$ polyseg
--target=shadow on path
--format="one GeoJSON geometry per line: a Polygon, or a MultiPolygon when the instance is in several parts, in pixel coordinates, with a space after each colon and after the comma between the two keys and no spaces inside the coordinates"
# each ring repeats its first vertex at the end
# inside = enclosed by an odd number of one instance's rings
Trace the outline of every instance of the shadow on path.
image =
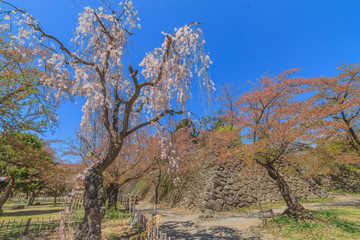
{"type": "Polygon", "coordinates": [[[174,237],[176,239],[181,239],[194,240],[192,239],[201,240],[211,239],[226,240],[259,240],[262,238],[256,237],[251,237],[245,236],[241,233],[231,228],[220,226],[214,226],[206,228],[195,223],[190,221],[183,222],[169,221],[161,225],[162,229],[170,236],[174,237]]]}

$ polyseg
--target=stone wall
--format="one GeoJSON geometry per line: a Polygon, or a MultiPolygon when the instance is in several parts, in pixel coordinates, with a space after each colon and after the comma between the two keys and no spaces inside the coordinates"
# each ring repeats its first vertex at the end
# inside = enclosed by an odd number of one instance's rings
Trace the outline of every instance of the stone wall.
{"type": "MultiPolygon", "coordinates": [[[[252,172],[240,164],[239,165],[227,167],[222,166],[208,167],[196,171],[187,176],[186,182],[180,185],[174,186],[172,191],[166,190],[166,194],[159,194],[163,196],[160,200],[163,204],[180,207],[181,206],[188,208],[200,209],[205,212],[229,210],[254,204],[258,204],[258,200],[262,203],[273,203],[283,201],[282,197],[275,182],[270,178],[265,170],[260,167],[252,172]],[[175,202],[172,198],[176,195],[179,196],[180,191],[181,195],[175,202]]],[[[330,195],[324,190],[313,180],[297,175],[285,177],[293,193],[299,199],[305,199],[326,198],[330,195]]],[[[142,195],[142,199],[153,200],[153,186],[150,184],[146,184],[134,194],[142,195]]],[[[131,193],[129,188],[125,192],[131,193]]],[[[151,181],[144,181],[148,183],[151,181]]]]}
{"type": "MultiPolygon", "coordinates": [[[[194,207],[199,208],[203,211],[219,211],[228,210],[253,204],[258,204],[258,200],[262,203],[272,203],[279,202],[283,200],[276,184],[267,174],[264,169],[257,169],[255,173],[249,174],[248,170],[239,165],[228,168],[221,166],[213,167],[208,173],[204,185],[198,188],[198,192],[203,188],[203,194],[197,194],[193,191],[189,192],[184,200],[183,204],[188,207],[194,207]]],[[[320,187],[315,181],[299,176],[291,176],[289,177],[285,177],[292,191],[298,199],[305,199],[326,198],[330,195],[320,187]]]]}
{"type": "Polygon", "coordinates": [[[330,190],[334,190],[348,192],[359,193],[360,191],[360,173],[358,171],[349,169],[344,166],[343,166],[338,169],[333,171],[333,173],[326,176],[325,175],[316,178],[316,181],[327,189],[330,190]]]}

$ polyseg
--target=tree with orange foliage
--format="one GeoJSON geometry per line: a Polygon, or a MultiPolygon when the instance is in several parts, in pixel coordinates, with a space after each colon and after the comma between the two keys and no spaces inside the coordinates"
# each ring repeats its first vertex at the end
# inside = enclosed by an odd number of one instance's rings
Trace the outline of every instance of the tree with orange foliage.
{"type": "MultiPolygon", "coordinates": [[[[311,122],[317,135],[324,137],[329,137],[337,135],[342,132],[346,133],[348,143],[360,157],[360,138],[358,133],[360,125],[360,64],[345,64],[338,67],[342,72],[336,76],[330,77],[324,77],[314,78],[309,84],[312,88],[315,94],[311,97],[312,105],[311,111],[312,117],[311,122]]],[[[358,158],[355,162],[359,163],[358,158]]]]}
{"type": "Polygon", "coordinates": [[[342,169],[354,170],[356,172],[360,162],[360,140],[359,136],[360,104],[360,64],[343,64],[337,68],[342,72],[334,76],[314,78],[308,81],[308,85],[311,89],[312,95],[308,100],[310,104],[307,111],[308,117],[304,124],[311,128],[312,137],[312,147],[307,150],[298,160],[307,169],[306,173],[312,176],[331,175],[335,174],[342,169]]]}
{"type": "Polygon", "coordinates": [[[294,196],[286,181],[279,171],[284,165],[288,159],[287,157],[297,144],[301,145],[309,131],[301,122],[305,119],[304,110],[308,108],[308,102],[299,100],[301,95],[309,90],[306,86],[307,79],[302,78],[297,78],[291,77],[298,69],[291,69],[275,76],[271,76],[265,75],[260,78],[254,88],[242,95],[235,103],[239,110],[237,113],[232,113],[229,117],[234,126],[242,131],[245,142],[231,149],[226,150],[227,152],[231,151],[239,158],[246,161],[250,164],[258,164],[265,168],[270,177],[275,181],[283,198],[287,205],[286,213],[292,216],[298,215],[309,216],[307,212],[294,196]]]}
{"type": "Polygon", "coordinates": [[[51,169],[50,169],[43,174],[42,179],[44,183],[45,188],[49,191],[54,198],[54,205],[58,204],[57,203],[57,198],[62,194],[67,191],[71,191],[75,186],[76,182],[74,180],[75,176],[80,173],[81,167],[79,164],[67,163],[58,160],[51,169]]]}

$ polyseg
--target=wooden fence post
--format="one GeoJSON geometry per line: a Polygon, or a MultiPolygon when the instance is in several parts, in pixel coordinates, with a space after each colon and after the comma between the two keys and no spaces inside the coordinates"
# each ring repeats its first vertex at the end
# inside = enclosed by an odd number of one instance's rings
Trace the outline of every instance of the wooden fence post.
{"type": "Polygon", "coordinates": [[[0,227],[0,233],[1,233],[5,220],[3,220],[0,227]]]}
{"type": "Polygon", "coordinates": [[[5,232],[6,235],[9,225],[10,221],[10,220],[9,218],[5,232]]]}
{"type": "Polygon", "coordinates": [[[44,218],[43,218],[40,224],[39,229],[39,233],[41,231],[43,222],[44,222],[44,218]]]}
{"type": "Polygon", "coordinates": [[[31,218],[29,218],[27,223],[25,227],[24,233],[23,234],[24,236],[28,234],[31,221],[31,218]]]}
{"type": "Polygon", "coordinates": [[[21,228],[23,220],[22,218],[21,221],[19,225],[18,226],[18,233],[20,236],[21,232],[21,228]]]}

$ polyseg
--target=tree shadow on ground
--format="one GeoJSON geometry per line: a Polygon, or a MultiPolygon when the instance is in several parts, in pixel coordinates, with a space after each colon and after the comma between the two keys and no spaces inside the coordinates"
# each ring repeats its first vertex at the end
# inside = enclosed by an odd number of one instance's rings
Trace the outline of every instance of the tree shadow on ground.
{"type": "Polygon", "coordinates": [[[24,216],[28,216],[39,215],[46,214],[57,213],[62,211],[62,209],[53,209],[49,210],[21,210],[13,212],[4,212],[2,216],[3,217],[7,217],[24,216]]]}
{"type": "Polygon", "coordinates": [[[231,228],[219,226],[206,229],[206,228],[195,223],[190,221],[182,222],[176,222],[170,221],[162,224],[161,223],[161,227],[165,233],[169,236],[175,239],[198,240],[206,240],[210,239],[225,240],[259,240],[262,238],[253,236],[252,237],[246,236],[239,232],[231,228]]]}

